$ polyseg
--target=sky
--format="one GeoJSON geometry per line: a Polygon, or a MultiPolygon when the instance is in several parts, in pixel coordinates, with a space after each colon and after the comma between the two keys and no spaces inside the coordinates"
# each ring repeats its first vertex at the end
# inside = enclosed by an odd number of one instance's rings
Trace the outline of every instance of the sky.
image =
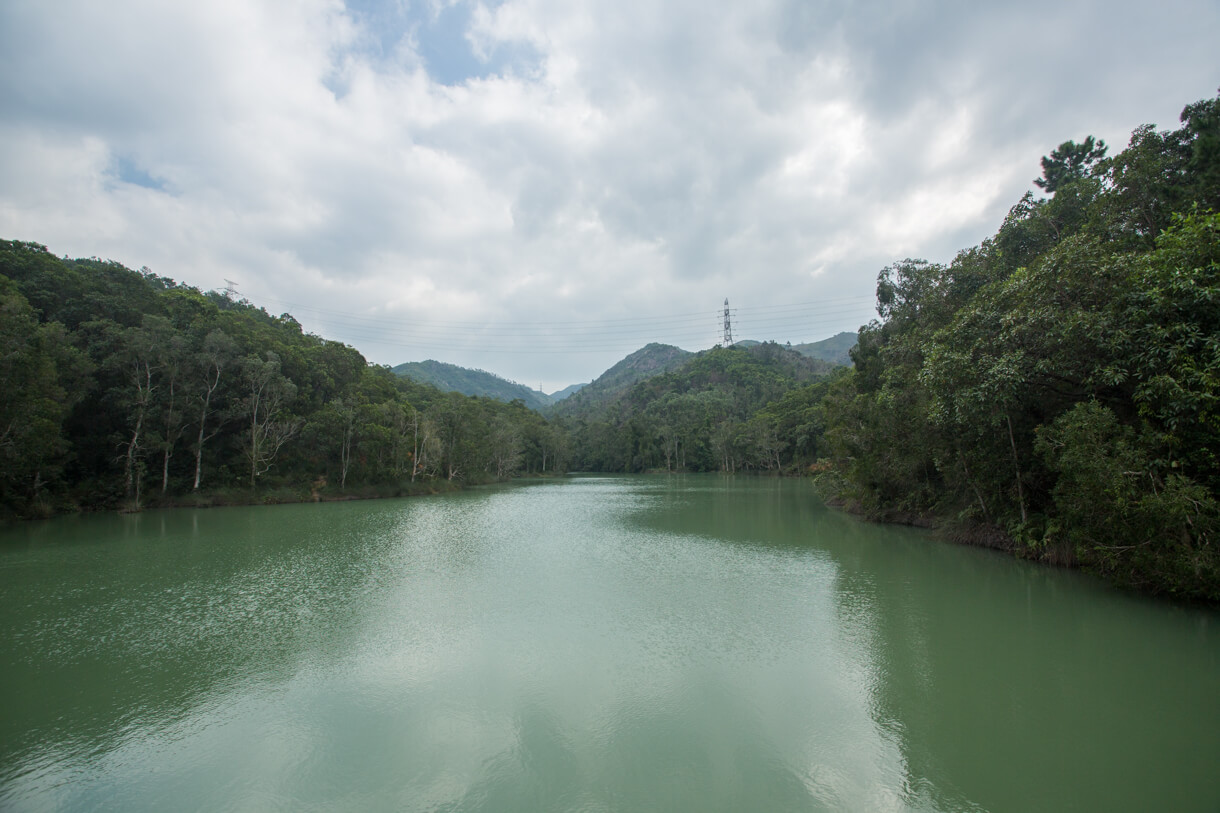
{"type": "Polygon", "coordinates": [[[1100,136],[1117,152],[1141,123],[1173,130],[1185,104],[1215,96],[1220,86],[1220,3],[1210,0],[1009,3],[896,0],[890,2],[627,0],[210,0],[202,3],[126,0],[5,0],[0,5],[0,238],[39,242],[59,256],[108,258],[206,290],[227,287],[274,314],[291,312],[307,331],[357,347],[371,362],[391,365],[430,358],[485,370],[547,392],[590,379],[652,340],[699,351],[721,341],[728,299],[734,337],[801,343],[856,329],[874,317],[875,276],[886,265],[910,257],[942,262],[989,237],[1040,172],[1039,159],[1064,140],[1100,136]]]}

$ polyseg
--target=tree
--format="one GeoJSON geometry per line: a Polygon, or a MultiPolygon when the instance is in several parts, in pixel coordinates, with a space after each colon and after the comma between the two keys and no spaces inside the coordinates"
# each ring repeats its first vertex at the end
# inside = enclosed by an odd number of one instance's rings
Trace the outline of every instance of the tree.
{"type": "Polygon", "coordinates": [[[185,335],[169,329],[161,332],[166,339],[161,346],[161,376],[162,380],[160,409],[161,413],[159,443],[162,450],[162,479],[161,492],[164,496],[168,491],[170,461],[179,439],[185,430],[186,424],[183,412],[182,381],[188,362],[185,335]]]}
{"type": "Polygon", "coordinates": [[[31,500],[37,500],[50,479],[53,469],[58,470],[69,443],[61,431],[64,418],[83,393],[88,364],[84,356],[71,346],[61,324],[38,324],[33,310],[9,279],[0,275],[0,390],[6,394],[0,400],[0,504],[8,504],[20,509],[31,500]]]}
{"type": "Polygon", "coordinates": [[[248,356],[243,363],[243,376],[246,386],[245,410],[249,420],[249,429],[246,439],[246,454],[250,463],[250,484],[253,488],[257,478],[269,470],[282,446],[295,436],[300,427],[300,421],[283,413],[284,406],[293,400],[297,391],[296,385],[281,373],[279,355],[269,350],[263,360],[256,355],[248,356]]]}
{"type": "Polygon", "coordinates": [[[338,465],[340,488],[345,488],[349,472],[351,468],[353,447],[357,437],[358,413],[358,404],[353,396],[347,395],[334,399],[316,414],[314,429],[321,434],[322,447],[336,450],[338,454],[338,465]]]}
{"type": "Polygon", "coordinates": [[[121,441],[125,496],[133,501],[133,507],[138,511],[141,506],[143,476],[146,468],[144,457],[149,447],[155,445],[149,436],[156,406],[155,397],[160,386],[162,372],[167,363],[166,349],[174,337],[173,328],[163,316],[146,315],[140,327],[122,328],[104,322],[100,326],[103,337],[109,336],[112,351],[105,361],[119,374],[119,384],[114,393],[122,408],[126,425],[125,439],[121,441]]]}
{"type": "Polygon", "coordinates": [[[411,481],[414,482],[418,476],[435,476],[442,451],[437,428],[433,420],[416,409],[411,407],[411,428],[413,448],[412,452],[411,481]]]}
{"type": "Polygon", "coordinates": [[[523,459],[523,443],[520,430],[508,416],[499,415],[492,421],[488,438],[490,457],[489,468],[494,471],[496,479],[505,479],[513,475],[520,469],[523,459]]]}
{"type": "Polygon", "coordinates": [[[1220,556],[1214,544],[1220,531],[1220,506],[1211,492],[1178,472],[1165,473],[1148,454],[1149,442],[1120,422],[1112,411],[1094,401],[1082,402],[1039,431],[1036,449],[1058,476],[1053,494],[1057,520],[1049,530],[1049,536],[1062,535],[1091,566],[1118,582],[1157,592],[1174,592],[1220,600],[1220,556]]]}
{"type": "Polygon", "coordinates": [[[198,409],[198,433],[195,445],[195,468],[193,490],[198,490],[201,485],[203,448],[206,442],[218,434],[223,425],[223,411],[217,409],[215,402],[223,373],[233,364],[237,354],[236,343],[220,329],[212,330],[205,338],[201,348],[194,356],[195,382],[195,398],[198,409]],[[213,426],[209,427],[209,420],[214,416],[220,417],[213,426]]]}
{"type": "Polygon", "coordinates": [[[1086,177],[1104,159],[1108,148],[1103,140],[1095,140],[1090,134],[1083,142],[1065,141],[1048,156],[1043,156],[1041,162],[1043,177],[1034,181],[1037,186],[1049,193],[1053,194],[1066,185],[1086,177]]]}

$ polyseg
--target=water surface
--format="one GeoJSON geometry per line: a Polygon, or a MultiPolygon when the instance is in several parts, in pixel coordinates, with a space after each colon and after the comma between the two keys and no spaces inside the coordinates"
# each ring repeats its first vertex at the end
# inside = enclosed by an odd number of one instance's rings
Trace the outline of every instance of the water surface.
{"type": "Polygon", "coordinates": [[[869,525],[822,507],[803,481],[706,477],[595,477],[511,485],[423,499],[83,516],[13,527],[0,534],[0,810],[807,811],[1220,810],[1220,629],[1216,613],[1125,596],[1084,577],[941,543],[911,529],[869,525]]]}

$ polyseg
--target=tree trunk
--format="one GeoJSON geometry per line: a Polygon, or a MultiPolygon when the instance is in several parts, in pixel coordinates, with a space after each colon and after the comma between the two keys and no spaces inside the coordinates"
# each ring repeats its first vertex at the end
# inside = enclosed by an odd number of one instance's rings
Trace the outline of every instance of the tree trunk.
{"type": "Polygon", "coordinates": [[[202,448],[204,440],[204,427],[206,419],[207,409],[206,401],[200,420],[200,428],[196,451],[196,460],[193,490],[199,490],[201,479],[201,466],[202,448]]]}
{"type": "Polygon", "coordinates": [[[168,484],[168,466],[177,438],[181,431],[181,422],[177,417],[174,410],[175,404],[175,380],[172,374],[168,382],[169,391],[169,400],[168,407],[165,413],[162,483],[161,490],[162,495],[167,494],[168,484]]]}
{"type": "Polygon", "coordinates": [[[413,442],[414,446],[412,458],[412,463],[411,482],[414,482],[421,465],[419,461],[419,415],[418,410],[413,410],[413,442]]]}
{"type": "Polygon", "coordinates": [[[980,504],[984,520],[988,522],[989,518],[988,512],[982,494],[970,472],[964,456],[959,449],[959,459],[962,465],[968,481],[980,504]]]}
{"type": "Polygon", "coordinates": [[[1014,459],[1014,467],[1016,475],[1016,482],[1021,518],[1023,524],[1027,522],[1027,516],[1021,480],[1021,474],[1013,430],[1010,417],[1005,413],[1009,436],[1014,459]]]}
{"type": "Polygon", "coordinates": [[[135,428],[131,439],[128,444],[127,449],[125,465],[125,474],[126,478],[125,489],[127,496],[132,496],[135,477],[135,465],[140,435],[142,430],[143,414],[141,411],[137,420],[137,424],[135,428]]]}

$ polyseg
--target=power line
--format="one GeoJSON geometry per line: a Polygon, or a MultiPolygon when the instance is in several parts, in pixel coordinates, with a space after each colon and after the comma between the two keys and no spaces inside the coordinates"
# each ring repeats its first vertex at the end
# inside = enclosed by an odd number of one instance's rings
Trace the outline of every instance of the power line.
{"type": "Polygon", "coordinates": [[[720,341],[731,345],[733,332],[763,339],[782,339],[798,331],[808,336],[818,326],[853,319],[857,325],[869,318],[863,314],[863,301],[873,302],[871,297],[846,297],[815,302],[791,303],[730,309],[726,298],[723,311],[699,311],[657,316],[609,319],[511,322],[484,322],[444,320],[393,319],[319,307],[268,297],[268,301],[292,307],[298,315],[317,314],[307,319],[314,326],[323,326],[344,340],[403,347],[404,351],[443,351],[467,353],[526,354],[554,355],[616,352],[636,349],[650,341],[704,348],[720,341]]]}
{"type": "MultiPolygon", "coordinates": [[[[578,326],[588,329],[614,330],[624,327],[664,324],[705,322],[709,315],[707,310],[674,314],[595,320],[529,320],[525,322],[518,320],[504,322],[488,321],[468,321],[433,319],[412,319],[409,324],[422,327],[493,330],[516,334],[523,329],[542,330],[572,326],[578,326]]],[[[364,322],[379,322],[391,325],[403,325],[401,318],[371,316],[367,314],[336,310],[270,297],[261,297],[264,301],[326,316],[355,319],[364,322]]],[[[733,309],[734,313],[750,314],[760,312],[801,309],[811,307],[819,308],[835,304],[872,302],[873,297],[857,296],[824,300],[820,302],[790,303],[768,306],[756,306],[733,309]]],[[[712,316],[719,317],[721,312],[711,312],[712,316]]]]}
{"type": "MultiPolygon", "coordinates": [[[[434,322],[391,320],[353,316],[333,316],[324,312],[312,321],[343,328],[375,329],[385,334],[411,338],[454,338],[457,331],[484,337],[542,339],[561,337],[567,340],[594,341],[650,337],[656,335],[684,335],[705,334],[713,319],[723,314],[706,314],[697,319],[662,320],[651,319],[617,325],[582,324],[582,329],[574,330],[565,323],[543,323],[511,325],[504,323],[471,324],[463,328],[451,328],[434,322]]],[[[738,321],[759,329],[794,326],[850,314],[864,316],[860,307],[810,309],[800,313],[764,314],[738,321]]],[[[734,308],[732,314],[740,314],[734,308]]]]}

